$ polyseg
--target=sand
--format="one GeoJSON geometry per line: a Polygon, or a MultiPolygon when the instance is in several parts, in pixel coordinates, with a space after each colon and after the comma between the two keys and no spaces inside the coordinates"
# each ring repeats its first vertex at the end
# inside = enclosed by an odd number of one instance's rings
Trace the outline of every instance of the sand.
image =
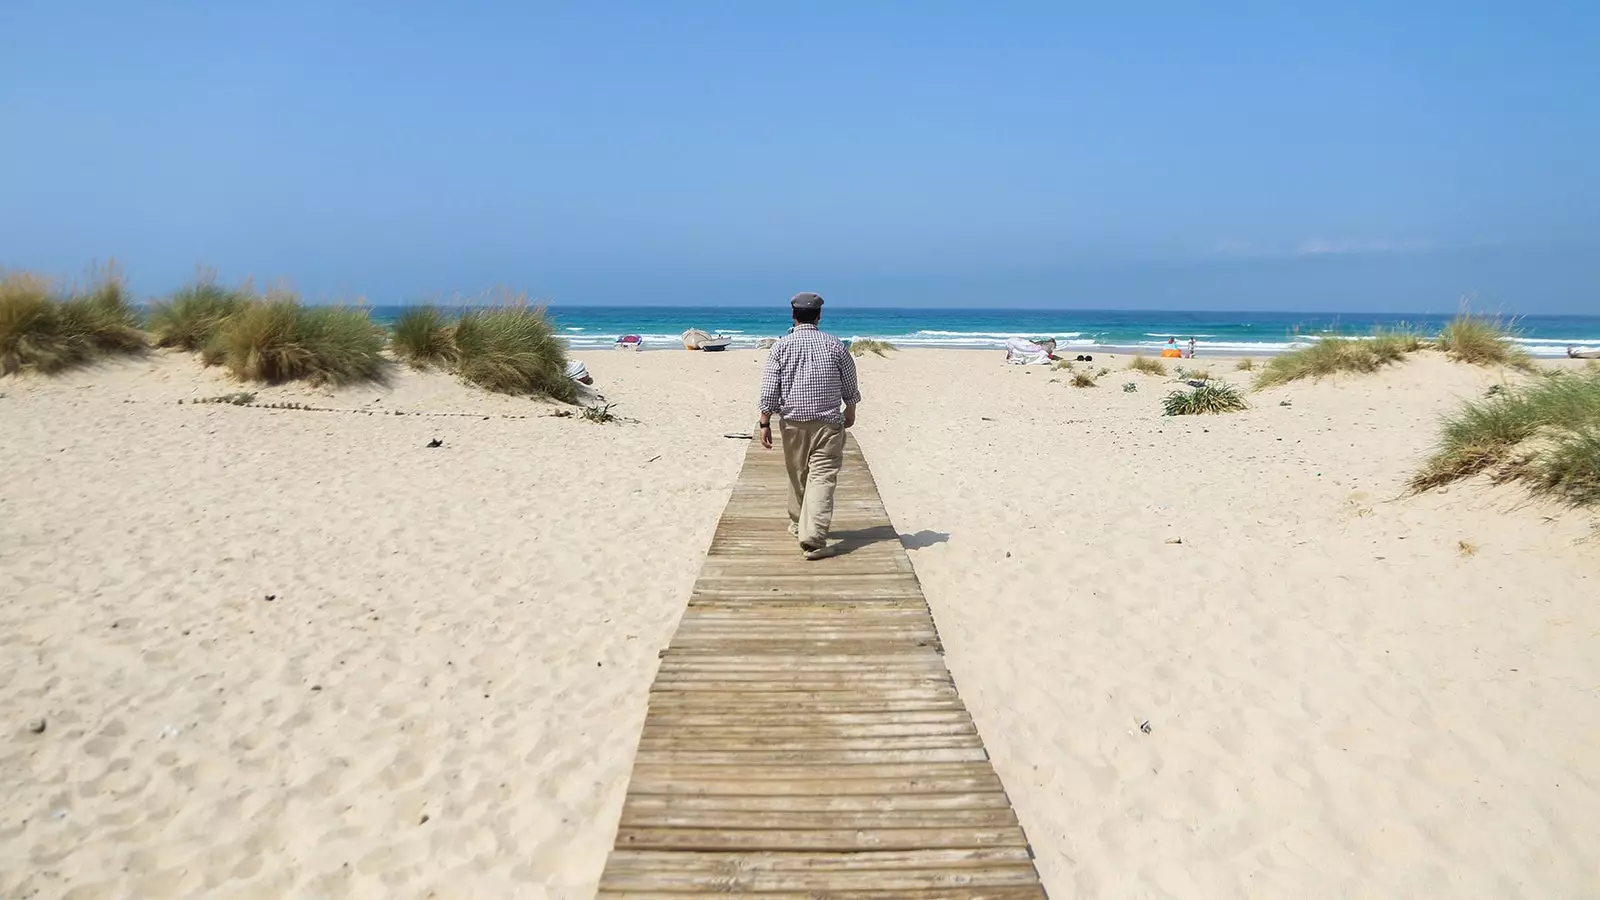
{"type": "MultiPolygon", "coordinates": [[[[338,407],[329,413],[176,403],[239,389],[184,356],[163,354],[57,377],[0,379],[0,897],[591,897],[611,845],[658,651],[669,639],[746,447],[722,433],[751,430],[758,353],[581,354],[626,425],[552,417],[553,406],[481,394],[443,376],[400,372],[389,387],[260,390],[258,399],[338,407]]],[[[1272,389],[1240,415],[1173,420],[1158,416],[1162,379],[1114,371],[1096,389],[1071,389],[1052,371],[1003,367],[994,353],[915,351],[861,361],[864,402],[857,433],[933,608],[956,676],[1056,897],[1589,897],[1600,879],[1600,549],[1591,516],[1529,501],[1519,489],[1470,484],[1419,497],[1402,496],[1404,479],[1432,440],[1434,417],[1503,377],[1427,356],[1378,374],[1272,389]]]]}

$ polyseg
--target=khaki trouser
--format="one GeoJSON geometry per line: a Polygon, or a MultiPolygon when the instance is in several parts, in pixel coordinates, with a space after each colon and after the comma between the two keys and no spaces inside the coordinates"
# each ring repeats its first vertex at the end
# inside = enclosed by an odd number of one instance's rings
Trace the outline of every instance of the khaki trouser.
{"type": "Polygon", "coordinates": [[[791,522],[797,526],[799,540],[805,548],[816,548],[824,545],[832,521],[836,484],[843,460],[845,434],[842,426],[822,421],[790,421],[785,419],[780,422],[782,445],[789,480],[788,513],[791,522]]]}

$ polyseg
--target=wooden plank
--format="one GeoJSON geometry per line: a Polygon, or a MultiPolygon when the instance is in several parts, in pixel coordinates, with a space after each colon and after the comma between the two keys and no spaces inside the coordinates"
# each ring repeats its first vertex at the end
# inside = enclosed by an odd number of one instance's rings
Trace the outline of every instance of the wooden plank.
{"type": "Polygon", "coordinates": [[[625,806],[621,818],[622,828],[652,828],[812,830],[861,830],[947,828],[1000,828],[1014,826],[1018,823],[1010,807],[962,809],[819,811],[783,809],[778,803],[771,808],[750,810],[704,809],[625,806]]]}
{"type": "Polygon", "coordinates": [[[653,753],[735,754],[743,756],[786,754],[817,755],[837,753],[904,753],[928,751],[984,749],[982,742],[976,733],[857,736],[818,734],[805,737],[787,737],[772,739],[756,739],[748,735],[718,737],[702,735],[688,736],[666,736],[659,733],[642,737],[637,750],[642,755],[653,753]]]}
{"type": "MultiPolygon", "coordinates": [[[[797,889],[753,892],[741,890],[707,892],[704,896],[715,896],[716,900],[819,900],[954,900],[1043,900],[1047,896],[1039,884],[999,885],[976,885],[905,890],[870,889],[866,890],[820,890],[807,887],[808,881],[800,878],[797,889]]],[[[674,890],[661,891],[606,890],[596,895],[607,900],[681,900],[702,895],[674,890]]]]}
{"type": "Polygon", "coordinates": [[[672,657],[697,657],[727,653],[787,655],[810,652],[832,655],[870,655],[878,646],[938,653],[944,648],[938,638],[922,633],[878,641],[862,641],[858,636],[806,641],[796,641],[794,634],[740,634],[735,632],[695,636],[687,641],[681,636],[661,653],[662,660],[672,657]]]}
{"type": "Polygon", "coordinates": [[[890,793],[879,795],[674,795],[629,794],[624,809],[655,810],[768,810],[776,808],[809,812],[916,811],[929,810],[1010,808],[1009,799],[1002,791],[962,793],[890,793]]]}
{"type": "Polygon", "coordinates": [[[954,692],[947,696],[885,699],[868,695],[813,695],[808,699],[794,692],[742,693],[710,692],[662,692],[650,694],[649,716],[715,713],[745,716],[776,715],[862,714],[964,711],[964,706],[954,692]]]}
{"type": "Polygon", "coordinates": [[[793,713],[757,714],[743,714],[737,715],[717,713],[702,714],[653,711],[646,718],[646,728],[650,727],[652,722],[669,722],[684,728],[714,727],[760,729],[794,727],[824,727],[841,726],[887,728],[902,725],[938,724],[972,725],[972,720],[965,709],[954,708],[946,710],[933,710],[900,712],[881,710],[863,714],[851,713],[822,713],[808,712],[803,719],[805,726],[795,726],[797,718],[793,713]]]}
{"type": "Polygon", "coordinates": [[[881,829],[765,829],[733,830],[717,828],[649,828],[619,827],[615,846],[640,850],[649,849],[707,851],[741,850],[746,851],[816,851],[905,850],[950,848],[1027,847],[1027,841],[1020,827],[897,828],[881,829]]]}
{"type": "Polygon", "coordinates": [[[874,480],[853,439],[847,439],[846,470],[840,480],[834,521],[835,555],[806,561],[786,528],[787,479],[781,455],[751,447],[672,642],[663,650],[612,854],[602,878],[600,896],[679,900],[694,894],[808,900],[820,897],[886,900],[932,897],[1031,900],[1043,897],[1026,839],[944,662],[939,636],[898,533],[884,511],[874,480]]]}
{"type": "Polygon", "coordinates": [[[663,750],[640,748],[636,756],[636,763],[672,765],[715,765],[762,766],[810,763],[817,765],[842,765],[911,762],[985,762],[988,758],[985,750],[979,746],[974,748],[894,749],[803,750],[751,748],[721,751],[663,750]]]}
{"type": "Polygon", "coordinates": [[[670,656],[662,658],[657,675],[657,684],[706,683],[722,683],[763,686],[769,690],[839,689],[872,690],[891,685],[914,687],[930,684],[949,684],[953,679],[939,655],[928,653],[926,663],[897,667],[865,665],[854,671],[847,664],[823,663],[811,666],[782,663],[763,666],[754,661],[734,664],[700,664],[696,657],[670,656]]]}
{"type": "Polygon", "coordinates": [[[877,737],[924,737],[938,735],[976,735],[976,727],[969,718],[954,718],[944,721],[856,724],[819,721],[814,716],[790,717],[787,724],[772,724],[773,720],[781,721],[781,716],[762,717],[764,721],[738,726],[717,725],[699,726],[684,723],[682,717],[647,716],[642,739],[670,736],[684,739],[739,740],[760,744],[827,737],[831,739],[865,739],[877,737]]]}
{"type": "Polygon", "coordinates": [[[746,796],[759,792],[762,796],[809,797],[851,797],[858,796],[912,798],[921,795],[976,794],[1002,793],[1001,783],[991,770],[967,775],[938,776],[925,774],[899,778],[827,778],[827,772],[813,770],[812,774],[796,779],[717,777],[717,767],[689,769],[643,765],[635,768],[628,796],[658,795],[679,798],[702,796],[746,796]]]}

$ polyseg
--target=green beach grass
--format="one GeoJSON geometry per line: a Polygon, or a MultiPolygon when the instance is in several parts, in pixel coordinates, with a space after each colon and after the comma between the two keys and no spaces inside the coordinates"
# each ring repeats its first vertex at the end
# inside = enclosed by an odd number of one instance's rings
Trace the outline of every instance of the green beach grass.
{"type": "Polygon", "coordinates": [[[1227,383],[1217,382],[1203,385],[1187,391],[1173,391],[1163,401],[1164,415],[1171,416],[1207,414],[1219,414],[1244,410],[1248,405],[1240,391],[1227,383]]]}
{"type": "Polygon", "coordinates": [[[578,394],[575,383],[566,375],[567,348],[543,310],[517,297],[492,307],[465,311],[453,320],[435,306],[421,306],[408,309],[394,323],[389,341],[395,356],[417,368],[439,368],[453,371],[466,382],[499,393],[547,397],[564,402],[573,402],[578,394]]]}
{"type": "Polygon", "coordinates": [[[1503,366],[1529,371],[1535,367],[1532,358],[1527,351],[1513,343],[1514,323],[1492,317],[1463,313],[1453,319],[1443,327],[1433,345],[1457,361],[1483,366],[1503,366]]]}
{"type": "Polygon", "coordinates": [[[1309,378],[1318,379],[1342,373],[1369,373],[1402,361],[1415,352],[1431,349],[1440,350],[1456,361],[1485,366],[1501,365],[1526,371],[1535,369],[1531,356],[1513,342],[1514,330],[1500,319],[1462,313],[1445,325],[1432,341],[1415,329],[1405,326],[1375,330],[1365,336],[1334,335],[1321,338],[1309,346],[1274,356],[1262,366],[1253,387],[1260,389],[1309,378]]]}
{"type": "Polygon", "coordinates": [[[1481,473],[1488,473],[1495,482],[1521,481],[1538,493],[1554,496],[1574,505],[1600,505],[1600,368],[1590,367],[1581,372],[1558,374],[1464,403],[1460,410],[1444,420],[1436,449],[1410,481],[1412,489],[1423,491],[1481,473]]]}
{"type": "Polygon", "coordinates": [[[381,379],[384,373],[383,334],[374,324],[367,309],[353,306],[307,306],[288,293],[245,301],[223,320],[203,349],[206,357],[220,364],[239,380],[278,383],[297,380],[338,385],[381,379]]]}
{"type": "Polygon", "coordinates": [[[248,291],[224,288],[208,278],[203,278],[175,292],[170,298],[151,305],[148,315],[148,327],[157,346],[175,348],[187,351],[201,351],[211,344],[226,319],[233,314],[248,297],[248,291]]]}
{"type": "Polygon", "coordinates": [[[454,323],[435,306],[415,306],[407,309],[397,317],[391,328],[390,346],[395,355],[415,368],[448,367],[456,360],[453,336],[454,323]]]}
{"type": "Polygon", "coordinates": [[[53,373],[111,355],[139,353],[149,347],[136,309],[131,301],[124,281],[113,265],[99,272],[86,290],[61,291],[50,280],[21,271],[0,276],[0,374],[27,371],[53,373]]]}
{"type": "Polygon", "coordinates": [[[1257,389],[1279,385],[1306,378],[1317,379],[1341,373],[1368,373],[1401,361],[1409,354],[1428,347],[1427,341],[1416,331],[1402,327],[1394,329],[1376,329],[1366,337],[1330,336],[1319,339],[1307,347],[1287,352],[1271,358],[1263,365],[1254,385],[1257,389]]]}

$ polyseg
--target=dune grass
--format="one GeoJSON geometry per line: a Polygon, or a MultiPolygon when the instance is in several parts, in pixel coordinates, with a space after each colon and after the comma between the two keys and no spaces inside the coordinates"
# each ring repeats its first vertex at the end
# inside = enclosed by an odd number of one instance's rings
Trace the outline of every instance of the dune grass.
{"type": "Polygon", "coordinates": [[[114,267],[107,267],[85,291],[59,292],[49,280],[29,273],[9,273],[0,278],[0,375],[25,370],[52,373],[108,355],[136,353],[149,346],[123,280],[114,267]]]}
{"type": "Polygon", "coordinates": [[[152,305],[149,312],[148,325],[157,346],[176,348],[187,351],[201,351],[211,344],[226,319],[236,311],[246,299],[247,292],[222,287],[207,279],[199,279],[193,284],[179,290],[166,300],[152,305]]]}
{"type": "Polygon", "coordinates": [[[317,384],[343,384],[381,379],[384,368],[382,332],[375,327],[366,308],[346,306],[307,306],[291,295],[282,294],[261,299],[244,300],[219,326],[204,349],[208,355],[240,380],[276,383],[302,379],[317,384]]]}
{"type": "Polygon", "coordinates": [[[1437,448],[1411,480],[1412,489],[1423,491],[1480,473],[1489,473],[1495,482],[1523,481],[1536,492],[1554,496],[1574,505],[1600,505],[1600,369],[1590,369],[1562,377],[1538,379],[1480,400],[1469,401],[1443,423],[1437,448]]]}
{"type": "Polygon", "coordinates": [[[1531,354],[1513,342],[1513,324],[1497,318],[1462,312],[1443,327],[1433,345],[1455,360],[1481,366],[1504,366],[1524,370],[1532,370],[1534,366],[1531,354]]]}
{"type": "Polygon", "coordinates": [[[1080,388],[1090,388],[1096,386],[1096,377],[1086,372],[1075,372],[1070,382],[1073,387],[1080,388]]]}
{"type": "Polygon", "coordinates": [[[1169,416],[1207,414],[1217,414],[1242,410],[1248,407],[1243,395],[1235,388],[1225,383],[1217,382],[1188,390],[1171,392],[1163,401],[1164,414],[1169,416]]]}
{"type": "Polygon", "coordinates": [[[1403,326],[1393,329],[1377,329],[1365,337],[1341,336],[1325,336],[1307,347],[1283,353],[1268,360],[1257,377],[1255,387],[1259,389],[1308,378],[1317,379],[1340,373],[1369,373],[1402,360],[1409,354],[1428,347],[1427,341],[1418,331],[1403,326]]]}
{"type": "Polygon", "coordinates": [[[455,372],[466,381],[494,392],[523,395],[540,395],[564,402],[573,402],[577,395],[576,385],[566,374],[566,347],[543,310],[517,300],[491,308],[474,310],[463,313],[451,329],[455,372]]]}
{"type": "Polygon", "coordinates": [[[410,307],[397,318],[391,328],[390,347],[397,357],[419,369],[435,366],[448,367],[455,362],[454,326],[440,309],[432,306],[410,307]]]}
{"type": "Polygon", "coordinates": [[[1166,364],[1158,359],[1147,357],[1141,354],[1136,354],[1127,364],[1126,369],[1132,371],[1163,377],[1167,376],[1168,370],[1166,364]]]}
{"type": "Polygon", "coordinates": [[[1256,361],[1253,357],[1248,357],[1237,361],[1235,368],[1240,371],[1254,371],[1256,367],[1256,361]]]}
{"type": "Polygon", "coordinates": [[[884,357],[888,351],[894,351],[898,349],[890,342],[878,339],[865,338],[851,340],[849,351],[853,357],[862,357],[871,352],[880,357],[884,357]]]}

